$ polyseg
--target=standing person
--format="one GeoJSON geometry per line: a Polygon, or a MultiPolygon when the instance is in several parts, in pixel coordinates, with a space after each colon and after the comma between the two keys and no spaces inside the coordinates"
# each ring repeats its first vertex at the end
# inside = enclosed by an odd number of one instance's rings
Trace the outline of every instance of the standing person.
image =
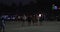
{"type": "Polygon", "coordinates": [[[32,19],[33,25],[37,22],[36,15],[33,15],[32,19]]]}
{"type": "Polygon", "coordinates": [[[40,25],[42,25],[43,19],[43,14],[39,14],[39,17],[40,25]]]}
{"type": "Polygon", "coordinates": [[[2,18],[1,16],[1,30],[4,32],[5,32],[5,25],[6,21],[5,23],[6,17],[7,16],[3,16],[2,18]]]}
{"type": "Polygon", "coordinates": [[[28,26],[30,26],[32,17],[30,16],[29,15],[27,19],[28,21],[28,26]]]}
{"type": "Polygon", "coordinates": [[[1,32],[2,28],[2,24],[1,17],[0,15],[0,32],[1,32]]]}
{"type": "Polygon", "coordinates": [[[22,27],[25,23],[27,18],[26,15],[23,15],[22,19],[23,17],[23,20],[22,27]]]}

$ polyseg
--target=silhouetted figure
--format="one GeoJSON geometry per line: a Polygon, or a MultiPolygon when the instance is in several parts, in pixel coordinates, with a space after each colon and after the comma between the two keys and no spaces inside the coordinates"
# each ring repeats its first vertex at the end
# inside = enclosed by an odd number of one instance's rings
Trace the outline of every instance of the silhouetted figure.
{"type": "Polygon", "coordinates": [[[37,18],[36,20],[36,15],[33,15],[32,18],[33,26],[35,22],[36,24],[37,20],[36,22],[37,18]]]}
{"type": "Polygon", "coordinates": [[[40,25],[42,25],[44,18],[43,19],[43,15],[42,13],[40,19],[39,17],[40,25]]]}
{"type": "Polygon", "coordinates": [[[0,18],[0,32],[1,32],[2,28],[2,24],[1,17],[0,18]]]}
{"type": "Polygon", "coordinates": [[[28,19],[28,26],[30,26],[32,18],[30,17],[32,16],[28,16],[27,21],[28,19]]]}
{"type": "Polygon", "coordinates": [[[6,32],[5,31],[5,22],[6,18],[4,17],[0,17],[0,31],[6,32]]]}
{"type": "Polygon", "coordinates": [[[22,25],[23,27],[25,23],[27,18],[26,15],[23,15],[22,19],[23,21],[22,20],[22,25]]]}

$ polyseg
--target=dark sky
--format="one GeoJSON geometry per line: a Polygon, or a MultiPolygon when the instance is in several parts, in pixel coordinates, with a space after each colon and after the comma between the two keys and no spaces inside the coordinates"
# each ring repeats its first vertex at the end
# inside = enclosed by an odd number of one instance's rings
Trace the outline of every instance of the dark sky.
{"type": "Polygon", "coordinates": [[[11,5],[13,2],[17,4],[18,5],[21,1],[23,5],[29,4],[31,2],[29,1],[37,2],[34,0],[0,0],[0,3],[7,4],[7,5],[11,5]]]}

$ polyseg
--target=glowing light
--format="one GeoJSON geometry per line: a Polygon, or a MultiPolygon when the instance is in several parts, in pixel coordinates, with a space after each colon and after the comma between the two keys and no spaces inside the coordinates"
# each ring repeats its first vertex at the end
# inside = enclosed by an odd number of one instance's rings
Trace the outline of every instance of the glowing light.
{"type": "Polygon", "coordinates": [[[56,10],[57,10],[57,6],[53,6],[53,9],[56,10]]]}
{"type": "Polygon", "coordinates": [[[54,6],[54,9],[57,10],[57,6],[54,6]]]}
{"type": "Polygon", "coordinates": [[[52,7],[53,10],[57,10],[59,8],[57,6],[53,4],[52,7]]]}
{"type": "Polygon", "coordinates": [[[41,17],[41,14],[39,14],[39,17],[41,17]]]}

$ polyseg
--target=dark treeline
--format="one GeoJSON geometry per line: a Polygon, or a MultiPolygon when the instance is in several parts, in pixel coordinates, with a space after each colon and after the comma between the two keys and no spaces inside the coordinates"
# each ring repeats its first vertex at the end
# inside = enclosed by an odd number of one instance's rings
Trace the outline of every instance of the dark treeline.
{"type": "MultiPolygon", "coordinates": [[[[59,13],[58,13],[59,12],[60,12],[60,11],[58,11],[56,14],[53,13],[54,12],[55,12],[57,11],[53,11],[52,13],[52,10],[51,7],[53,3],[59,5],[59,0],[58,1],[52,0],[35,0],[38,2],[36,3],[35,3],[31,1],[30,4],[28,4],[23,6],[21,2],[20,3],[18,6],[14,3],[13,2],[11,6],[6,5],[2,3],[0,5],[0,12],[1,16],[3,14],[15,15],[13,14],[24,15],[22,14],[31,15],[42,13],[47,15],[46,16],[47,18],[53,20],[51,19],[56,19],[56,16],[54,16],[57,14],[57,15],[60,14],[60,13],[59,13]]],[[[59,19],[59,16],[58,17],[59,19]]]]}

